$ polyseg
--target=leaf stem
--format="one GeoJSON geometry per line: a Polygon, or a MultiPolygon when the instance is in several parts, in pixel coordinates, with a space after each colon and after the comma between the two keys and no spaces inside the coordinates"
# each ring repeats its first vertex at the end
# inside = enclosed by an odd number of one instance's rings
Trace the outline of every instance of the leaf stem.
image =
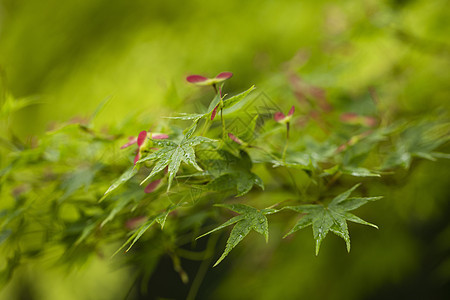
{"type": "Polygon", "coordinates": [[[193,281],[186,299],[191,300],[195,299],[199,289],[206,274],[208,270],[212,260],[214,256],[210,255],[215,247],[217,243],[219,235],[213,235],[209,238],[205,252],[205,256],[209,256],[203,260],[195,277],[193,281]]]}
{"type": "Polygon", "coordinates": [[[278,157],[274,155],[268,151],[258,146],[250,145],[249,144],[249,148],[252,148],[257,149],[267,154],[273,159],[277,161],[279,161],[279,157],[278,157]]]}
{"type": "Polygon", "coordinates": [[[209,118],[206,118],[205,121],[202,131],[201,135],[203,136],[205,135],[208,128],[209,122],[209,118]]]}
{"type": "Polygon", "coordinates": [[[286,141],[283,151],[282,155],[282,159],[283,163],[286,163],[285,159],[289,141],[290,122],[287,122],[286,125],[286,141]]]}
{"type": "MultiPolygon", "coordinates": [[[[226,133],[225,122],[223,116],[223,108],[221,108],[220,112],[221,116],[222,128],[222,139],[225,140],[226,133]]],[[[222,104],[222,100],[221,99],[221,104],[222,104]]],[[[224,105],[220,105],[222,106],[224,105]]]]}

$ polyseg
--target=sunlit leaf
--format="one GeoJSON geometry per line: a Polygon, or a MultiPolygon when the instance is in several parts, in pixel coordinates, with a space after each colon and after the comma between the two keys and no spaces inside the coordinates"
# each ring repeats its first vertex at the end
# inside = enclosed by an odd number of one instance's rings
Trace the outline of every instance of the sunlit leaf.
{"type": "MultiPolygon", "coordinates": [[[[164,147],[148,157],[150,157],[156,161],[156,162],[151,172],[141,183],[142,184],[160,172],[167,167],[168,169],[168,184],[167,191],[169,191],[173,181],[179,169],[182,161],[183,162],[195,168],[199,171],[203,171],[197,163],[195,159],[195,152],[194,147],[204,143],[211,143],[215,141],[205,137],[198,136],[192,137],[196,127],[195,125],[193,128],[186,133],[182,141],[178,144],[171,141],[162,141],[161,143],[155,140],[155,144],[164,147]]],[[[144,158],[138,162],[142,162],[151,159],[149,158],[144,158]]]]}
{"type": "Polygon", "coordinates": [[[135,175],[136,175],[140,167],[141,166],[137,164],[137,165],[131,167],[120,176],[108,189],[103,196],[99,201],[103,201],[109,194],[115,190],[120,186],[129,180],[135,175]]]}
{"type": "Polygon", "coordinates": [[[247,90],[239,94],[224,100],[223,103],[223,109],[229,108],[235,105],[241,101],[250,93],[255,89],[255,86],[253,85],[247,90]]]}

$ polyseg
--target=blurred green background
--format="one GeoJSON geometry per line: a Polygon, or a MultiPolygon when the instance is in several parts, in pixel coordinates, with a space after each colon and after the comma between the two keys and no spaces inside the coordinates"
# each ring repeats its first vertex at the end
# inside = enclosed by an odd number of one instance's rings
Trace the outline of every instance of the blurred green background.
{"type": "MultiPolygon", "coordinates": [[[[449,43],[450,12],[447,0],[331,1],[240,1],[64,0],[0,0],[0,63],[2,78],[1,89],[17,98],[35,98],[38,102],[10,116],[9,128],[20,140],[42,134],[54,122],[89,116],[103,99],[112,95],[112,100],[98,118],[98,125],[107,126],[138,115],[157,123],[160,116],[177,111],[186,103],[191,104],[198,91],[185,82],[185,76],[193,73],[213,76],[222,71],[231,71],[235,76],[229,81],[228,90],[232,93],[254,84],[284,107],[294,104],[289,90],[287,70],[296,72],[308,83],[324,88],[331,97],[347,97],[350,101],[365,97],[369,88],[375,88],[381,102],[397,116],[422,116],[443,108],[448,115],[449,101],[450,64],[449,43]]],[[[253,236],[246,244],[253,246],[237,248],[229,261],[209,272],[199,291],[198,299],[401,299],[440,299],[450,290],[449,162],[444,160],[438,164],[420,161],[412,166],[411,172],[389,177],[373,189],[375,194],[386,195],[385,199],[360,212],[364,218],[380,226],[379,232],[350,225],[353,245],[351,254],[346,254],[342,242],[335,237],[328,238],[319,257],[314,257],[310,230],[304,230],[291,240],[281,240],[284,228],[272,228],[269,246],[253,236]]],[[[124,299],[130,284],[129,271],[111,266],[108,261],[97,258],[66,276],[64,270],[48,269],[44,260],[23,268],[12,283],[0,293],[0,299],[124,299]]]]}

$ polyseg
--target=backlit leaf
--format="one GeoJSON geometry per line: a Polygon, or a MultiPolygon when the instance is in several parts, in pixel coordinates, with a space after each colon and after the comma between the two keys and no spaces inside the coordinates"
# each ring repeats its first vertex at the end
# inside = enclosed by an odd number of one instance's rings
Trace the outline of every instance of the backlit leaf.
{"type": "Polygon", "coordinates": [[[173,181],[180,167],[181,162],[190,165],[199,171],[203,171],[197,163],[195,157],[195,152],[194,147],[204,143],[211,143],[216,141],[214,140],[200,136],[191,137],[197,126],[193,126],[185,135],[182,141],[178,144],[172,141],[161,140],[161,143],[157,142],[160,140],[153,140],[154,143],[163,148],[145,158],[142,159],[138,162],[142,162],[148,160],[157,160],[151,172],[141,183],[141,185],[167,167],[168,169],[168,186],[167,191],[169,191],[173,181]]]}
{"type": "Polygon", "coordinates": [[[115,190],[120,186],[129,180],[135,175],[136,175],[140,167],[140,165],[136,164],[136,165],[131,167],[120,176],[108,189],[103,196],[99,201],[103,201],[109,194],[115,190]]]}
{"type": "Polygon", "coordinates": [[[235,105],[241,101],[250,93],[255,89],[255,86],[253,85],[247,90],[239,94],[224,100],[223,103],[223,109],[229,108],[235,105]]]}

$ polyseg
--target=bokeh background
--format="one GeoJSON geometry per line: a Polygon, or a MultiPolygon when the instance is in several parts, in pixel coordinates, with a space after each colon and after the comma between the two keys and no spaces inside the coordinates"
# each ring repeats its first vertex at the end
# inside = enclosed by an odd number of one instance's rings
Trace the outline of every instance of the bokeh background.
{"type": "MultiPolygon", "coordinates": [[[[306,83],[324,88],[330,97],[367,98],[368,89],[376,89],[379,98],[398,116],[416,117],[431,114],[438,109],[448,114],[450,71],[450,9],[447,0],[263,1],[88,0],[0,0],[0,48],[1,92],[13,95],[15,99],[28,98],[37,102],[10,116],[10,127],[19,139],[42,135],[53,123],[85,118],[91,114],[104,98],[113,97],[96,121],[101,126],[107,126],[138,115],[158,123],[158,118],[190,103],[198,91],[185,82],[185,76],[194,73],[213,76],[222,71],[231,71],[235,74],[227,86],[230,91],[239,91],[254,84],[284,107],[295,104],[284,99],[289,88],[287,70],[296,72],[306,83]]],[[[283,228],[274,228],[268,245],[256,237],[247,243],[250,247],[238,247],[230,260],[208,272],[198,294],[198,299],[445,299],[450,293],[450,217],[449,161],[432,162],[416,161],[409,170],[388,178],[375,190],[386,198],[360,210],[362,216],[380,227],[379,232],[350,225],[353,245],[351,254],[347,254],[341,240],[332,236],[326,240],[319,256],[315,258],[310,229],[299,232],[294,240],[282,241],[283,228]]],[[[21,269],[10,284],[0,293],[0,299],[125,299],[130,286],[129,270],[112,265],[107,259],[94,258],[69,273],[63,268],[48,268],[45,261],[37,261],[21,269]]],[[[149,286],[163,291],[158,295],[164,299],[164,289],[186,289],[176,275],[165,269],[171,264],[162,262],[151,279],[149,286]]],[[[134,292],[129,298],[153,299],[134,292]]]]}

